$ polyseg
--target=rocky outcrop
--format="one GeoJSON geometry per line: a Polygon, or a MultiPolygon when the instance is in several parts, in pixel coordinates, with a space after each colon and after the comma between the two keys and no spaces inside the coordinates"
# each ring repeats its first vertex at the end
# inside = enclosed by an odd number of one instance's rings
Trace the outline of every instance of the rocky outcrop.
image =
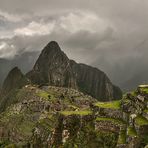
{"type": "Polygon", "coordinates": [[[101,71],[96,68],[83,64],[79,64],[72,60],[71,61],[71,66],[74,72],[76,79],[79,90],[88,94],[96,98],[100,98],[103,100],[101,101],[106,101],[111,100],[116,98],[117,99],[121,98],[122,94],[120,89],[116,89],[116,88],[111,82],[104,72],[101,71]]]}
{"type": "Polygon", "coordinates": [[[68,59],[68,58],[65,54],[60,48],[58,44],[54,41],[52,41],[44,48],[33,68],[26,76],[34,83],[37,84],[46,84],[54,86],[67,87],[77,89],[96,98],[104,100],[112,100],[113,98],[117,99],[121,98],[122,94],[121,90],[113,85],[109,79],[104,72],[101,71],[96,68],[91,67],[84,64],[79,64],[73,61],[68,59]]]}
{"type": "Polygon", "coordinates": [[[148,87],[143,85],[144,86],[139,86],[137,90],[127,94],[122,100],[121,105],[122,110],[126,116],[123,116],[124,120],[125,120],[128,122],[127,135],[127,146],[125,147],[130,147],[134,148],[145,147],[145,144],[147,144],[146,135],[148,135],[148,128],[147,111],[148,91],[148,87]]]}

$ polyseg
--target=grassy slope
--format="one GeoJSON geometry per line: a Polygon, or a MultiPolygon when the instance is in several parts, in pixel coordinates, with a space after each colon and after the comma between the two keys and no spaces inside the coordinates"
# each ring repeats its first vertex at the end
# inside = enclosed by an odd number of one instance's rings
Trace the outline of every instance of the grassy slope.
{"type": "MultiPolygon", "coordinates": [[[[40,125],[41,126],[47,130],[44,131],[49,131],[53,129],[53,126],[49,122],[54,123],[55,121],[52,116],[52,114],[48,113],[48,116],[45,112],[40,115],[40,119],[37,121],[33,121],[25,118],[25,116],[32,116],[33,114],[32,112],[28,113],[29,112],[24,112],[23,116],[22,114],[15,115],[17,114],[15,112],[14,115],[11,109],[10,110],[8,109],[5,113],[0,119],[2,122],[8,124],[6,123],[11,122],[12,124],[15,128],[19,130],[19,132],[23,134],[24,136],[28,137],[31,135],[32,131],[36,124],[40,125]]],[[[93,114],[91,113],[93,112],[88,109],[82,109],[75,107],[78,105],[74,104],[71,104],[67,98],[66,99],[62,101],[68,106],[70,107],[70,106],[75,110],[68,110],[66,109],[59,112],[61,114],[65,116],[76,115],[85,116],[93,114]]],[[[56,102],[57,99],[58,101],[58,95],[53,93],[56,93],[54,92],[46,91],[42,90],[38,90],[37,93],[32,94],[30,97],[30,98],[34,97],[38,97],[44,99],[42,100],[49,101],[51,104],[52,102],[52,101],[56,102]]],[[[129,136],[137,136],[137,132],[136,132],[135,128],[131,127],[126,128],[128,129],[122,129],[119,134],[118,143],[118,144],[122,144],[126,143],[126,137],[129,136]],[[127,136],[126,134],[127,132],[127,136]]],[[[121,100],[117,100],[119,101],[105,102],[98,102],[94,104],[96,106],[102,108],[117,110],[121,109],[121,100]]],[[[96,121],[110,122],[117,125],[121,126],[126,124],[122,119],[118,119],[105,117],[98,117],[97,116],[96,121]]],[[[148,120],[144,117],[142,115],[138,115],[135,119],[135,123],[140,126],[147,125],[148,125],[148,120]]],[[[20,90],[18,94],[16,95],[19,101],[18,102],[23,100],[28,92],[24,92],[24,90],[20,90]]],[[[145,109],[146,114],[147,113],[147,109],[145,109]]],[[[129,101],[131,100],[127,100],[127,104],[129,101]]],[[[27,95],[26,98],[28,97],[27,95]]],[[[11,128],[13,127],[8,127],[11,128]]]]}
{"type": "Polygon", "coordinates": [[[102,108],[116,109],[120,109],[121,105],[121,100],[118,100],[118,101],[104,102],[99,102],[95,103],[95,106],[102,108]]]}

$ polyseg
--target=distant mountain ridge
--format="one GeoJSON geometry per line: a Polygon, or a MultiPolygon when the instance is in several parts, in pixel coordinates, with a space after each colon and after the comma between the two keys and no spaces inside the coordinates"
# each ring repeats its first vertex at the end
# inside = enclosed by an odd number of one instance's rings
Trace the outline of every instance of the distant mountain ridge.
{"type": "Polygon", "coordinates": [[[37,51],[33,51],[35,52],[25,52],[19,55],[17,55],[12,59],[6,59],[0,58],[0,87],[2,87],[2,85],[4,81],[4,80],[8,74],[10,70],[14,68],[15,67],[19,67],[23,73],[25,73],[29,71],[32,67],[34,64],[40,53],[37,51]]]}
{"type": "Polygon", "coordinates": [[[122,93],[120,89],[112,84],[111,82],[104,72],[101,71],[96,68],[83,64],[79,64],[74,61],[69,59],[66,55],[61,49],[57,42],[53,41],[51,41],[43,50],[41,53],[32,70],[25,75],[30,79],[32,83],[37,84],[46,84],[55,86],[66,87],[77,89],[96,98],[103,100],[101,101],[106,101],[114,99],[118,99],[122,97],[122,93]]]}

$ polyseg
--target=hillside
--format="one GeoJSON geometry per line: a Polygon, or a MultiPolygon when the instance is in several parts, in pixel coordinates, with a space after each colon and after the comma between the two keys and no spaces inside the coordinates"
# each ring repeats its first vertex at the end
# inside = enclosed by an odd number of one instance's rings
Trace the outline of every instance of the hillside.
{"type": "Polygon", "coordinates": [[[59,147],[68,148],[72,147],[81,148],[83,147],[88,148],[111,148],[120,147],[124,148],[128,147],[141,148],[145,147],[148,143],[148,111],[147,113],[148,107],[147,105],[148,101],[148,90],[147,86],[139,86],[138,89],[132,92],[125,95],[122,100],[120,100],[109,102],[99,102],[95,99],[82,93],[75,90],[61,87],[48,86],[26,85],[21,89],[17,89],[16,93],[13,97],[15,100],[4,112],[0,114],[0,143],[1,147],[7,146],[10,147],[54,147],[58,148],[59,147]]]}

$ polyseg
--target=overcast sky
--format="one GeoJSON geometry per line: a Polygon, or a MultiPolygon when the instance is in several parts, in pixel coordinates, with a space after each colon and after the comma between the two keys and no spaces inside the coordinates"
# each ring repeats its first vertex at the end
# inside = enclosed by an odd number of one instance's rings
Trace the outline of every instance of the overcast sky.
{"type": "Polygon", "coordinates": [[[123,83],[129,82],[132,83],[132,79],[137,79],[142,83],[147,82],[148,68],[148,0],[0,0],[0,58],[13,59],[15,55],[21,54],[25,52],[41,51],[48,42],[52,40],[56,40],[67,55],[78,62],[81,62],[95,66],[104,71],[105,71],[112,81],[120,86],[124,85],[123,83]]]}

